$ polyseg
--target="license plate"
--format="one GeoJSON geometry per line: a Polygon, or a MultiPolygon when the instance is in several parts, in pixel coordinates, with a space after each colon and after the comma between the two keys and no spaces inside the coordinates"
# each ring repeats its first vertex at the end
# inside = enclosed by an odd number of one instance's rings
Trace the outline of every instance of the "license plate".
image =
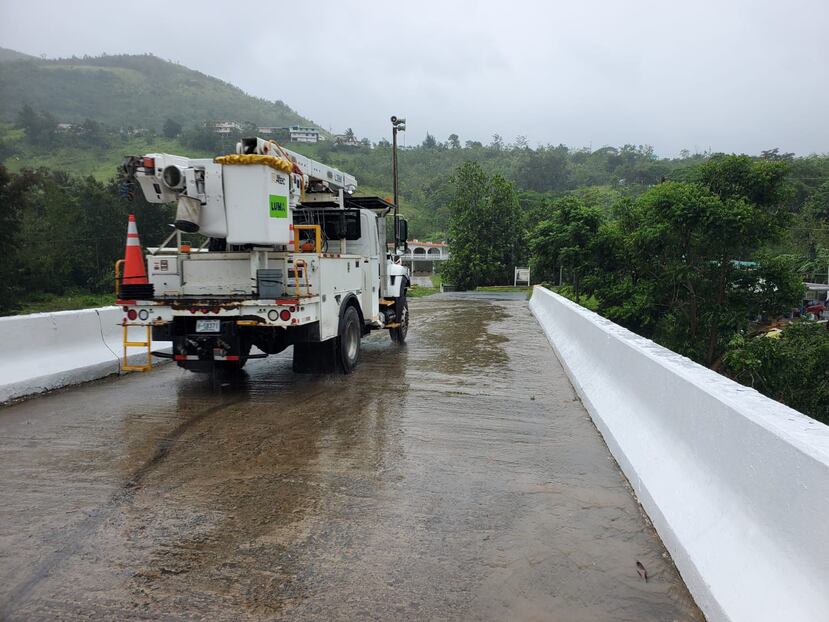
{"type": "Polygon", "coordinates": [[[217,319],[207,319],[203,320],[197,320],[196,325],[196,332],[201,333],[211,333],[220,332],[220,326],[221,322],[217,319]]]}

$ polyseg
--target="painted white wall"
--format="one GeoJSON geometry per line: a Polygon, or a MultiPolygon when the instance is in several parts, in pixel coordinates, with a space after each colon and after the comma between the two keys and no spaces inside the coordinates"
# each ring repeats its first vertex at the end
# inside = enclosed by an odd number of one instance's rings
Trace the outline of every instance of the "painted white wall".
{"type": "Polygon", "coordinates": [[[810,622],[829,618],[829,427],[635,334],[542,287],[535,286],[530,305],[584,403],[665,544],[697,602],[709,620],[810,622]]]}
{"type": "MultiPolygon", "coordinates": [[[[37,393],[99,378],[120,372],[122,353],[121,330],[120,324],[124,312],[117,306],[103,308],[5,317],[0,318],[0,403],[37,393]]],[[[153,343],[153,349],[169,348],[169,342],[153,343]]],[[[139,356],[130,354],[130,362],[139,362],[139,356]]],[[[131,348],[131,353],[139,350],[131,348]]]]}

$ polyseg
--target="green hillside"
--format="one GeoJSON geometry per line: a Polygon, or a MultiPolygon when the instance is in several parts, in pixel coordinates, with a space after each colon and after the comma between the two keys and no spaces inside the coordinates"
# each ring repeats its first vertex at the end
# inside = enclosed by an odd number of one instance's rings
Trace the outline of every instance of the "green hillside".
{"type": "Polygon", "coordinates": [[[12,61],[29,59],[30,60],[37,60],[36,57],[19,52],[11,49],[0,47],[0,62],[12,61]]]}
{"type": "Polygon", "coordinates": [[[171,139],[156,135],[140,136],[125,138],[118,136],[111,136],[107,144],[91,147],[82,143],[74,144],[58,140],[53,146],[45,147],[31,144],[25,140],[24,131],[9,124],[0,124],[0,158],[9,171],[18,172],[26,168],[30,169],[45,168],[64,171],[81,176],[91,176],[100,181],[105,181],[115,176],[119,166],[126,155],[141,155],[152,152],[170,153],[186,155],[193,157],[212,157],[214,154],[184,146],[179,139],[171,139]]]}
{"type": "Polygon", "coordinates": [[[269,101],[248,95],[237,87],[218,79],[151,55],[109,55],[95,57],[43,60],[6,49],[0,49],[0,121],[12,122],[24,103],[37,110],[48,112],[61,122],[80,122],[89,118],[114,128],[136,127],[160,131],[166,119],[171,118],[188,127],[212,119],[229,119],[269,126],[314,125],[280,101],[269,101]]]}

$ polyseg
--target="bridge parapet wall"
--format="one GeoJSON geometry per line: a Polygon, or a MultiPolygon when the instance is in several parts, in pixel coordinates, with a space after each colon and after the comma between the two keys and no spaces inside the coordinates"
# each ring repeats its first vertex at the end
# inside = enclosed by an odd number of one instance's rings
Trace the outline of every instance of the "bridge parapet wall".
{"type": "Polygon", "coordinates": [[[810,621],[828,618],[829,608],[829,427],[720,375],[627,330],[542,287],[535,286],[530,305],[584,403],[670,553],[697,602],[710,621],[810,621]]]}
{"type": "MultiPolygon", "coordinates": [[[[103,377],[120,371],[122,355],[122,337],[120,323],[124,313],[118,306],[7,317],[0,318],[0,403],[21,397],[103,377]]],[[[169,347],[169,343],[154,344],[155,350],[169,347]]],[[[138,361],[141,355],[130,354],[130,361],[138,361]]]]}

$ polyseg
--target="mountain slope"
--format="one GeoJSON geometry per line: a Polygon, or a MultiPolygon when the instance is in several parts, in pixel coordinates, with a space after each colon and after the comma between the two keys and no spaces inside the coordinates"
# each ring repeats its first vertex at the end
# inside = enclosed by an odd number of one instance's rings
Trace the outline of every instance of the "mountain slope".
{"type": "Polygon", "coordinates": [[[37,60],[36,57],[7,48],[0,47],[0,62],[12,61],[29,59],[30,60],[37,60]]]}
{"type": "Polygon", "coordinates": [[[49,112],[60,122],[81,122],[88,117],[113,127],[138,127],[160,130],[166,118],[172,118],[186,127],[199,124],[206,120],[229,119],[269,126],[314,125],[280,101],[272,102],[248,95],[237,87],[202,73],[150,55],[120,55],[50,60],[43,60],[21,54],[12,50],[0,49],[0,83],[0,121],[13,121],[17,113],[25,103],[36,109],[49,112]]]}

